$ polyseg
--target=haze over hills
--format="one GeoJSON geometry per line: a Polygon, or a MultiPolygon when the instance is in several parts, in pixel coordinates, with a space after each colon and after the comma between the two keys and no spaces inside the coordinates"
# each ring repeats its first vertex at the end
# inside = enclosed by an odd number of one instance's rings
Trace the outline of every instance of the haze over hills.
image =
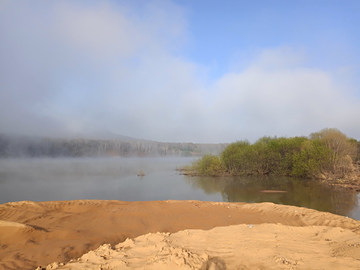
{"type": "Polygon", "coordinates": [[[142,139],[135,138],[133,137],[127,136],[109,131],[104,130],[106,131],[96,130],[98,131],[89,132],[68,133],[67,136],[60,136],[63,138],[76,139],[80,138],[85,139],[91,139],[110,140],[120,140],[125,141],[144,140],[142,139]]]}
{"type": "Polygon", "coordinates": [[[187,143],[175,143],[161,142],[138,139],[109,132],[100,132],[91,134],[74,134],[66,138],[56,138],[36,136],[13,135],[0,133],[0,157],[56,157],[85,157],[108,156],[120,157],[137,156],[200,156],[206,154],[220,154],[228,144],[213,144],[187,143]]]}

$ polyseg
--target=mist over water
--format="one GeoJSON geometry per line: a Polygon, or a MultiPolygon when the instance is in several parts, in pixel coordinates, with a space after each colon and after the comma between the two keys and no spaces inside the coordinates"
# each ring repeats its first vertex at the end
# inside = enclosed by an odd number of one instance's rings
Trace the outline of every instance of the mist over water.
{"type": "MultiPolygon", "coordinates": [[[[0,167],[0,204],[12,201],[27,200],[37,201],[91,199],[136,201],[178,199],[199,199],[206,200],[205,196],[200,197],[201,191],[192,191],[183,184],[181,175],[177,175],[175,169],[191,162],[194,158],[160,158],[64,158],[48,159],[44,158],[26,159],[2,159],[0,167]],[[145,173],[144,177],[136,176],[141,169],[145,173]]],[[[221,196],[212,196],[207,200],[221,200],[221,196]]]]}
{"type": "Polygon", "coordinates": [[[38,201],[90,199],[133,201],[168,200],[191,200],[257,203],[258,202],[273,202],[279,204],[300,206],[347,216],[360,220],[359,195],[349,190],[322,185],[314,181],[284,177],[238,177],[224,178],[202,177],[191,177],[179,175],[175,169],[194,161],[193,157],[130,157],[126,158],[44,158],[0,159],[0,203],[25,200],[38,201]],[[282,190],[288,192],[271,194],[259,192],[263,190],[282,190]],[[141,177],[137,176],[141,169],[146,176],[141,177]]]}

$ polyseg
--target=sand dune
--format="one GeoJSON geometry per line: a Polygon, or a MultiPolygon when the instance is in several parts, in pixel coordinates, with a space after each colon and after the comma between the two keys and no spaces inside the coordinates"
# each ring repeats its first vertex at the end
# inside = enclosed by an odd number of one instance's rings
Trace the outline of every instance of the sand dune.
{"type": "Polygon", "coordinates": [[[211,230],[187,230],[172,234],[166,233],[147,234],[133,239],[129,239],[113,248],[109,245],[104,245],[84,255],[76,261],[63,265],[52,264],[52,269],[157,269],[274,269],[360,269],[360,255],[359,250],[360,236],[348,230],[346,231],[340,228],[331,228],[324,226],[298,227],[270,224],[261,224],[259,225],[235,225],[224,227],[217,227],[211,230]]]}
{"type": "Polygon", "coordinates": [[[309,209],[265,203],[257,204],[235,203],[219,203],[192,201],[164,201],[142,202],[102,201],[67,201],[34,203],[25,201],[0,205],[0,269],[34,269],[39,266],[45,266],[53,262],[66,263],[72,259],[81,258],[65,266],[54,264],[50,268],[67,269],[81,269],[87,267],[98,270],[101,264],[104,269],[124,269],[128,267],[144,269],[237,269],[360,269],[360,222],[352,219],[309,209]]]}

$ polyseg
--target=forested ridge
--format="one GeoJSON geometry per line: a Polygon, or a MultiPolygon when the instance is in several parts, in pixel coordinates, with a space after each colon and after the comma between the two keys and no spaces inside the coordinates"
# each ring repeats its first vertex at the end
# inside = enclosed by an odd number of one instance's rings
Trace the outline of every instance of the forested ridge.
{"type": "Polygon", "coordinates": [[[84,157],[107,156],[120,156],[124,157],[129,156],[200,156],[206,154],[220,154],[227,144],[208,144],[186,143],[168,143],[145,140],[124,140],[84,139],[68,139],[40,137],[22,136],[16,136],[4,134],[0,134],[0,157],[4,158],[15,157],[84,157]]]}

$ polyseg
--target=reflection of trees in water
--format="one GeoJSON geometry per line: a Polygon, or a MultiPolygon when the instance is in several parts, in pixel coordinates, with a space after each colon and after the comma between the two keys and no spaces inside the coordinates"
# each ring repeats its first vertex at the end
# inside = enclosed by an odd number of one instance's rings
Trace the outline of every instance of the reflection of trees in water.
{"type": "Polygon", "coordinates": [[[215,194],[220,192],[229,184],[227,183],[229,179],[225,178],[203,177],[198,177],[186,176],[185,179],[187,183],[191,185],[193,189],[198,189],[198,188],[202,189],[205,193],[209,195],[211,194],[215,194]]]}
{"type": "Polygon", "coordinates": [[[299,206],[343,215],[347,215],[352,209],[358,205],[356,193],[345,189],[328,186],[315,181],[294,178],[282,177],[244,176],[246,177],[239,177],[218,178],[210,177],[187,177],[186,180],[194,189],[200,188],[207,194],[221,193],[224,201],[233,202],[271,202],[279,204],[299,206]],[[260,190],[269,190],[283,190],[288,193],[261,193],[260,190]]]}

